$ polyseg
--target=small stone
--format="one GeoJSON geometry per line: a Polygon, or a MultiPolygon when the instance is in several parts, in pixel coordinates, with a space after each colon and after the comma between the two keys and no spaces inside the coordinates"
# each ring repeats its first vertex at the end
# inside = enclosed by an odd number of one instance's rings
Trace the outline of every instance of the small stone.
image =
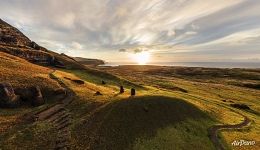
{"type": "Polygon", "coordinates": [[[104,94],[100,94],[102,93],[98,91],[93,95],[98,96],[102,95],[104,94]]]}
{"type": "Polygon", "coordinates": [[[147,106],[144,106],[143,109],[145,112],[148,112],[149,110],[147,106]]]}
{"type": "Polygon", "coordinates": [[[72,81],[78,84],[84,84],[85,82],[81,80],[76,79],[72,80],[72,81]]]}

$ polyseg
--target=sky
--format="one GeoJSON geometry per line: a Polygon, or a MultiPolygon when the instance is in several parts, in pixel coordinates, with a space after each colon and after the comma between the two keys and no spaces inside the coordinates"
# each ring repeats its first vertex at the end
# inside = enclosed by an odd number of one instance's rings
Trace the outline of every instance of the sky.
{"type": "Polygon", "coordinates": [[[142,53],[149,54],[149,61],[154,62],[199,62],[260,61],[260,0],[143,0],[36,0],[0,0],[0,18],[6,21],[10,24],[16,27],[32,40],[45,47],[56,52],[63,53],[73,56],[77,56],[89,58],[98,58],[110,62],[126,62],[135,61],[130,57],[142,53]]]}

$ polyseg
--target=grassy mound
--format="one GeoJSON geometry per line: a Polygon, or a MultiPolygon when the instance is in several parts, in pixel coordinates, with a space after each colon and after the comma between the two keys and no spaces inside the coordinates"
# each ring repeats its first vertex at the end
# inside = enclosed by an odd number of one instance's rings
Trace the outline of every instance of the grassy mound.
{"type": "Polygon", "coordinates": [[[90,149],[157,149],[171,149],[175,147],[174,149],[213,149],[212,145],[209,140],[207,134],[207,129],[213,122],[206,114],[194,106],[184,101],[174,98],[159,96],[145,96],[141,97],[137,97],[113,102],[108,105],[90,118],[89,121],[84,121],[74,127],[75,131],[74,135],[76,148],[83,149],[87,147],[90,149]]]}
{"type": "Polygon", "coordinates": [[[139,89],[144,89],[144,87],[142,85],[136,84],[125,79],[109,73],[99,70],[98,70],[91,68],[86,67],[83,69],[79,70],[75,69],[71,70],[62,70],[62,71],[74,74],[78,77],[84,80],[98,85],[102,85],[102,82],[100,81],[104,80],[108,85],[113,85],[118,86],[122,85],[129,88],[133,87],[139,89]]]}

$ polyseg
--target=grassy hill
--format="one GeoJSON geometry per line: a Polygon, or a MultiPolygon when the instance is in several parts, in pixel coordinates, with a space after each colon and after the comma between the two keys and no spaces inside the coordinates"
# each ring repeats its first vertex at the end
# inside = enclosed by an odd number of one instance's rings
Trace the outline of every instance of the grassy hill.
{"type": "Polygon", "coordinates": [[[211,126],[213,122],[208,115],[192,105],[182,100],[169,97],[159,96],[139,96],[141,97],[128,98],[112,102],[89,119],[80,123],[74,127],[75,133],[74,132],[75,140],[75,148],[82,149],[85,147],[89,147],[89,149],[103,150],[112,148],[116,150],[125,149],[136,149],[140,150],[153,149],[163,149],[165,150],[174,148],[175,149],[213,149],[213,146],[210,142],[207,135],[207,128],[211,126]]]}

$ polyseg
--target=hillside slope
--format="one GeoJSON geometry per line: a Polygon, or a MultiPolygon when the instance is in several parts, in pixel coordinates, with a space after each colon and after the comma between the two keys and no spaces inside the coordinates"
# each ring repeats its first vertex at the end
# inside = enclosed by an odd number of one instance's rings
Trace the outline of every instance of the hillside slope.
{"type": "Polygon", "coordinates": [[[46,49],[46,48],[43,47],[32,41],[21,32],[19,30],[0,19],[0,51],[8,53],[30,61],[31,62],[43,65],[49,65],[54,66],[71,68],[75,68],[79,69],[83,67],[81,64],[74,60],[68,58],[64,56],[46,49]]]}
{"type": "Polygon", "coordinates": [[[49,91],[60,87],[57,82],[49,78],[49,74],[52,70],[48,68],[40,66],[30,63],[23,59],[11,55],[6,53],[0,52],[0,83],[9,83],[15,88],[24,88],[31,87],[37,85],[42,89],[45,91],[49,91]]]}

